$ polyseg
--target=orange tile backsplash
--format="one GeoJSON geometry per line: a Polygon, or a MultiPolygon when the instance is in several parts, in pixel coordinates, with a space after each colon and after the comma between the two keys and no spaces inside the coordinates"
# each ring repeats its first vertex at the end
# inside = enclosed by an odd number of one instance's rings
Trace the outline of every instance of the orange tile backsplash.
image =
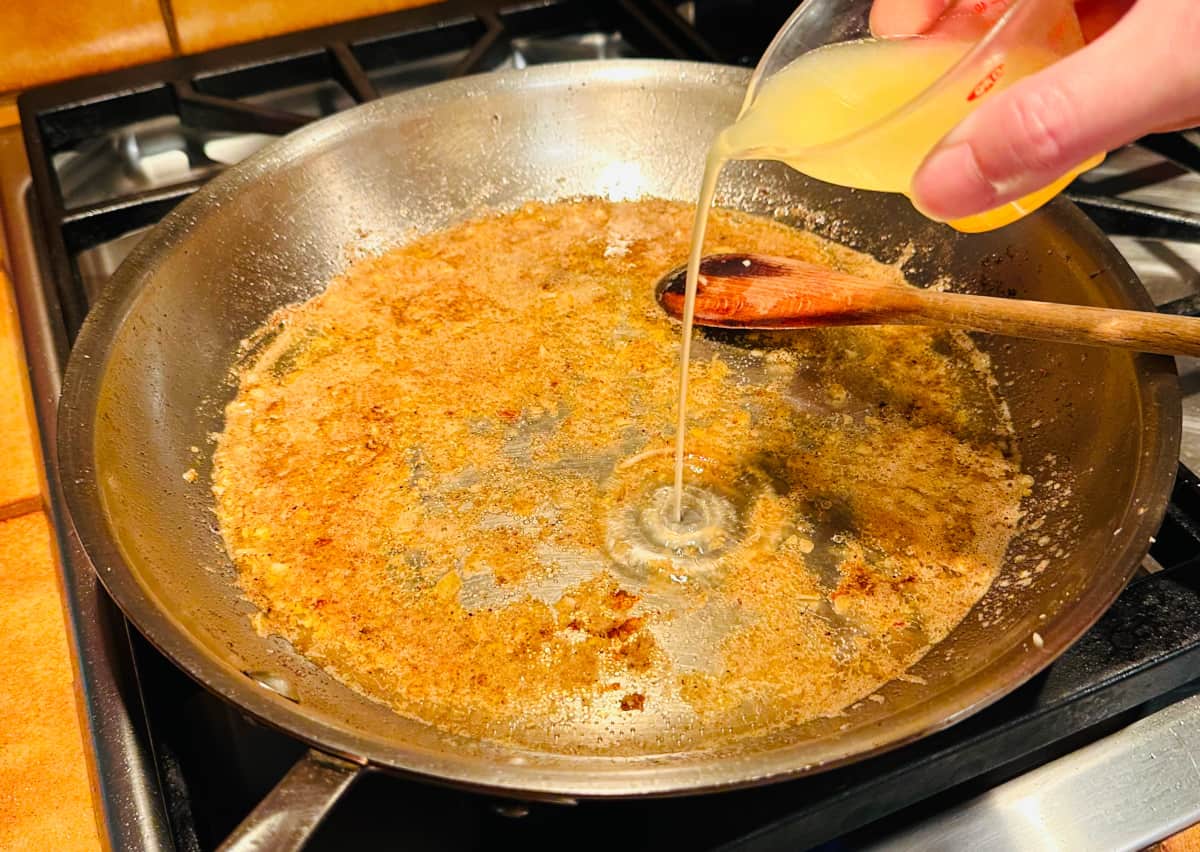
{"type": "MultiPolygon", "coordinates": [[[[30,504],[38,505],[40,488],[34,452],[35,442],[26,401],[24,374],[25,364],[21,348],[11,285],[0,268],[0,521],[18,511],[28,511],[30,504]]],[[[3,261],[3,251],[0,247],[0,267],[3,261]]]]}
{"type": "Polygon", "coordinates": [[[41,83],[149,61],[171,55],[171,45],[158,0],[6,0],[0,22],[0,92],[22,89],[41,83]]]}
{"type": "Polygon", "coordinates": [[[186,53],[198,52],[220,46],[351,19],[364,17],[424,4],[430,0],[341,0],[333,4],[326,0],[169,0],[181,50],[186,53]]]}
{"type": "Polygon", "coordinates": [[[0,17],[0,93],[15,91],[44,83],[152,61],[180,53],[195,53],[222,46],[425,4],[432,0],[284,0],[55,0],[8,0],[0,17]]]}
{"type": "Polygon", "coordinates": [[[73,691],[73,670],[49,543],[50,531],[42,513],[36,512],[0,523],[0,661],[5,675],[0,683],[0,850],[100,850],[88,781],[83,739],[73,691]]]}

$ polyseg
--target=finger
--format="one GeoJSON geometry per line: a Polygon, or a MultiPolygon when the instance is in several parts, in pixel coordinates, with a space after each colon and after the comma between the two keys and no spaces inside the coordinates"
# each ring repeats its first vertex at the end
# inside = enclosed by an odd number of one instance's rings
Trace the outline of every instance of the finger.
{"type": "Polygon", "coordinates": [[[938,18],[950,4],[951,0],[876,0],[872,7],[869,21],[872,34],[878,37],[897,37],[917,35],[926,31],[938,18]]]}
{"type": "Polygon", "coordinates": [[[1200,6],[1180,3],[1173,20],[1165,21],[1148,8],[1156,4],[1138,4],[1117,26],[1094,43],[987,101],[948,135],[927,158],[913,179],[912,192],[918,207],[936,219],[949,220],[988,210],[1048,185],[1095,154],[1121,146],[1156,128],[1179,125],[1200,106],[1200,71],[1189,66],[1188,39],[1200,39],[1200,6]]]}
{"type": "MultiPolygon", "coordinates": [[[[957,2],[961,9],[961,0],[875,0],[870,16],[871,33],[878,37],[900,37],[926,33],[946,10],[957,2]]],[[[1076,0],[1075,8],[1086,43],[1093,41],[1117,23],[1137,0],[1076,0]]],[[[994,22],[993,16],[989,21],[994,22]]]]}

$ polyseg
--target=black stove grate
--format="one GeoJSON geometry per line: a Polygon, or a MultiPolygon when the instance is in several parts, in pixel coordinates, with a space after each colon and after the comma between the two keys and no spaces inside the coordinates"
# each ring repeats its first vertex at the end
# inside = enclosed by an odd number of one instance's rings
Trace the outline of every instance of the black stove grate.
{"type": "Polygon", "coordinates": [[[1200,173],[1200,149],[1191,133],[1176,132],[1150,135],[1138,140],[1137,145],[1162,157],[1166,162],[1150,169],[1097,182],[1076,181],[1066,195],[1082,209],[1109,235],[1188,242],[1200,242],[1200,214],[1130,200],[1119,197],[1124,193],[1165,181],[1186,173],[1200,173]]]}
{"type": "MultiPolygon", "coordinates": [[[[60,305],[61,332],[73,340],[92,298],[80,270],[80,255],[151,225],[225,167],[205,145],[223,134],[279,134],[380,95],[443,79],[566,56],[637,55],[752,64],[792,8],[795,0],[697,0],[679,8],[663,0],[451,0],[433,5],[48,87],[25,94],[19,100],[48,284],[45,303],[60,305]],[[131,126],[183,137],[186,167],[181,178],[147,187],[127,180],[115,191],[97,192],[87,173],[75,174],[70,157],[97,145],[138,145],[154,134],[121,136],[131,126]]],[[[538,806],[523,819],[509,818],[524,811],[478,796],[382,775],[370,776],[353,789],[313,840],[311,848],[391,848],[404,845],[467,848],[510,844],[532,847],[590,846],[800,848],[820,844],[953,788],[961,796],[1070,750],[1190,685],[1200,667],[1200,482],[1182,465],[1171,503],[1151,554],[1164,570],[1137,580],[1087,635],[1039,677],[995,705],[952,728],[884,756],[808,779],[722,795],[653,801],[582,803],[576,807],[538,806]]],[[[136,669],[161,793],[135,804],[110,803],[124,819],[168,824],[176,849],[213,849],[292,764],[304,747],[284,735],[259,727],[199,687],[130,630],[130,661],[136,669]]],[[[1138,143],[1167,161],[1140,174],[1073,185],[1070,196],[1110,234],[1200,243],[1200,215],[1121,199],[1126,191],[1200,170],[1200,150],[1187,133],[1148,137],[1138,143]]],[[[1200,296],[1179,299],[1162,310],[1200,313],[1200,296]]]]}
{"type": "Polygon", "coordinates": [[[659,0],[549,0],[524,4],[489,0],[453,1],[173,60],[32,91],[18,101],[48,252],[70,340],[86,316],[87,302],[74,258],[81,252],[132,231],[152,225],[223,168],[194,150],[187,151],[199,173],[190,180],[77,205],[69,204],[61,184],[55,158],[80,146],[155,118],[174,117],[182,127],[214,132],[283,135],[319,117],[402,89],[493,69],[505,62],[526,63],[521,41],[579,32],[619,33],[633,56],[718,61],[725,60],[675,8],[659,0]],[[317,114],[265,105],[261,96],[322,84],[329,95],[317,114]]]}

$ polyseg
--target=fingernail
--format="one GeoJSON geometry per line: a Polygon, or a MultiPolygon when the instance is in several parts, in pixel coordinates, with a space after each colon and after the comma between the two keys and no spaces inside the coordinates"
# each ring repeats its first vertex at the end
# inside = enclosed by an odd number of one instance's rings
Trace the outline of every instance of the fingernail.
{"type": "Polygon", "coordinates": [[[932,218],[945,221],[985,211],[995,206],[998,193],[998,189],[987,180],[969,143],[961,142],[939,147],[929,156],[918,170],[911,187],[914,202],[921,211],[932,218]]]}
{"type": "Polygon", "coordinates": [[[921,35],[934,25],[950,4],[951,0],[892,0],[886,3],[882,2],[873,3],[870,15],[870,27],[873,34],[880,37],[896,38],[921,35]]]}

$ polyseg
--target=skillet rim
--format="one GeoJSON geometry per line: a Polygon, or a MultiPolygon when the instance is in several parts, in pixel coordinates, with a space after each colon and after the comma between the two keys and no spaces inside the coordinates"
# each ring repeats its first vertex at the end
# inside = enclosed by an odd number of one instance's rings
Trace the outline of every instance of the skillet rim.
{"type": "MultiPolygon", "coordinates": [[[[206,688],[265,723],[320,750],[366,765],[473,790],[539,799],[688,795],[757,785],[812,774],[880,754],[948,727],[1013,691],[1056,659],[1104,613],[1134,574],[1162,520],[1175,475],[1183,419],[1174,360],[1163,355],[1131,355],[1143,405],[1138,414],[1142,451],[1131,495],[1149,495],[1139,516],[1135,499],[1126,508],[1123,538],[1111,562],[1112,592],[1097,595],[1094,582],[1074,606],[1074,630],[1057,630],[1036,655],[1016,646],[937,699],[956,693],[953,712],[934,714],[915,712],[936,702],[926,701],[904,712],[900,723],[878,728],[864,748],[818,765],[798,765],[786,748],[747,757],[731,756],[671,762],[641,762],[597,775],[588,772],[589,758],[580,758],[575,770],[551,770],[543,766],[488,763],[482,779],[480,758],[442,754],[346,732],[276,694],[257,687],[249,677],[205,651],[164,607],[160,607],[124,560],[105,516],[96,481],[93,434],[108,356],[144,285],[152,279],[158,257],[173,250],[200,216],[213,215],[223,201],[283,166],[352,134],[360,125],[415,105],[497,90],[611,81],[628,84],[660,82],[666,73],[695,84],[745,86],[749,69],[695,62],[638,59],[565,62],[448,81],[387,97],[317,121],[282,138],[218,176],[179,205],[140,242],[113,277],[89,312],[71,351],[58,408],[58,474],[70,522],[97,577],[128,618],[155,647],[206,688]]],[[[1153,310],[1153,304],[1128,264],[1096,226],[1070,203],[1059,197],[1039,214],[1101,258],[1129,307],[1153,310]]]]}

